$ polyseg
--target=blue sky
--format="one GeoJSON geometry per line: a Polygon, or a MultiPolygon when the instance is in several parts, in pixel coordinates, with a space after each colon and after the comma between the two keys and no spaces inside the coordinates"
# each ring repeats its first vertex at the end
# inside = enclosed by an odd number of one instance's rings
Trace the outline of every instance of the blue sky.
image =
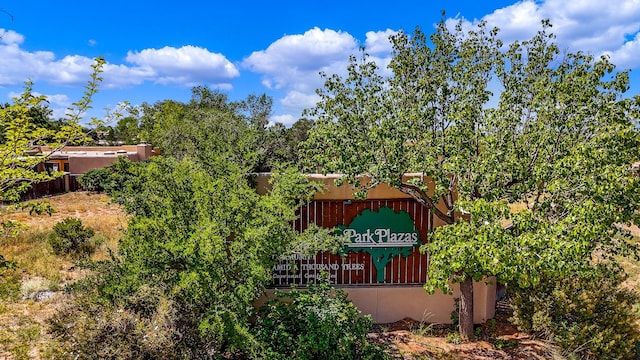
{"type": "Polygon", "coordinates": [[[94,98],[94,108],[88,116],[103,117],[105,108],[114,108],[119,102],[128,101],[134,105],[170,99],[187,102],[192,86],[204,85],[221,90],[233,100],[240,100],[251,94],[265,93],[275,99],[272,120],[290,124],[299,118],[303,109],[312,106],[316,99],[314,90],[322,85],[318,72],[343,73],[349,55],[356,53],[359,46],[366,46],[370,53],[383,62],[390,56],[389,35],[401,29],[410,32],[418,26],[430,34],[443,9],[450,21],[461,20],[472,24],[484,19],[492,26],[498,26],[505,41],[528,38],[538,30],[541,18],[550,18],[561,49],[569,51],[581,50],[597,55],[608,54],[619,69],[631,69],[632,94],[640,93],[640,0],[603,0],[473,1],[462,0],[454,1],[429,0],[392,2],[388,1],[246,1],[242,2],[196,1],[168,2],[122,1],[95,2],[41,1],[3,2],[0,8],[9,14],[0,13],[0,102],[8,102],[21,91],[25,80],[32,79],[36,92],[47,96],[57,116],[81,96],[94,57],[103,56],[107,62],[100,91],[94,98]]]}

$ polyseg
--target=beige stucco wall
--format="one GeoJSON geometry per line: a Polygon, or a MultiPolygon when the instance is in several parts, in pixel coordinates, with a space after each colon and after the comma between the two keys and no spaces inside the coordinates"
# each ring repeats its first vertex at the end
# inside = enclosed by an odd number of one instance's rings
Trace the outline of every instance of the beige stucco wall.
{"type": "MultiPolygon", "coordinates": [[[[459,297],[459,287],[456,283],[453,295],[446,295],[439,291],[430,296],[421,286],[406,287],[394,286],[360,287],[346,288],[350,300],[365,314],[370,314],[376,323],[390,323],[406,318],[433,323],[451,324],[451,311],[454,306],[454,297],[459,297]]],[[[475,282],[474,287],[474,323],[482,323],[495,316],[495,285],[488,285],[482,282],[475,282]]]]}
{"type": "Polygon", "coordinates": [[[69,172],[74,175],[83,174],[92,169],[104,168],[116,162],[117,158],[120,156],[124,156],[128,157],[132,161],[137,161],[137,154],[112,154],[114,155],[90,156],[77,156],[69,155],[69,172]]]}
{"type": "MultiPolygon", "coordinates": [[[[354,190],[348,183],[341,186],[336,186],[334,182],[342,176],[335,174],[322,175],[324,174],[306,174],[311,181],[322,184],[325,189],[315,194],[314,199],[319,200],[343,200],[354,199],[353,194],[354,190]]],[[[385,184],[380,184],[367,192],[367,199],[408,199],[410,196],[400,191],[385,184]]],[[[270,188],[269,180],[271,173],[257,173],[255,176],[256,189],[261,194],[266,193],[270,188]]],[[[423,176],[419,174],[408,174],[403,178],[406,179],[423,176]]],[[[362,177],[362,182],[366,181],[366,177],[362,177]]]]}
{"type": "MultiPolygon", "coordinates": [[[[109,146],[67,146],[63,147],[60,151],[53,154],[54,155],[58,153],[77,152],[116,152],[120,150],[123,150],[127,152],[132,152],[137,154],[137,159],[140,161],[148,159],[152,154],[152,146],[149,144],[141,144],[137,145],[131,145],[109,146]]],[[[39,149],[40,152],[47,153],[53,150],[53,149],[47,146],[40,146],[39,149]]]]}
{"type": "MultiPolygon", "coordinates": [[[[354,199],[354,189],[349,185],[336,186],[335,181],[342,175],[332,174],[325,175],[321,174],[309,174],[307,175],[312,181],[323,184],[324,190],[319,192],[314,195],[314,200],[343,200],[354,199]]],[[[400,191],[385,184],[380,184],[367,192],[367,200],[382,199],[408,199],[412,197],[400,191]]],[[[264,195],[271,187],[269,183],[270,173],[257,173],[254,178],[257,192],[264,195]]],[[[433,226],[436,227],[446,225],[444,221],[435,216],[433,218],[433,226]]],[[[417,177],[423,177],[423,175],[418,173],[411,173],[405,175],[403,179],[406,180],[417,177]]],[[[441,211],[445,214],[448,210],[442,201],[435,205],[441,211]]],[[[428,183],[428,177],[425,177],[424,181],[428,183]]],[[[429,194],[433,194],[433,189],[430,189],[429,194]]],[[[364,176],[361,181],[367,181],[364,176]]],[[[454,201],[456,196],[454,195],[454,201]]]]}
{"type": "MultiPolygon", "coordinates": [[[[407,318],[430,323],[451,324],[451,315],[454,305],[454,298],[459,297],[459,284],[453,284],[453,295],[448,295],[438,291],[431,296],[420,286],[353,286],[340,287],[348,293],[348,298],[359,308],[362,314],[370,314],[376,323],[390,323],[407,318]]],[[[474,282],[474,322],[478,324],[494,317],[495,313],[496,291],[495,282],[474,282]]],[[[274,289],[268,289],[266,298],[259,299],[258,305],[263,304],[267,298],[273,296],[274,289]]]]}
{"type": "MultiPolygon", "coordinates": [[[[155,154],[150,144],[141,144],[139,145],[105,146],[68,146],[51,154],[51,161],[68,161],[69,165],[69,173],[76,175],[83,174],[92,169],[103,168],[112,164],[121,156],[125,156],[132,161],[142,161],[148,159],[155,154]]],[[[39,151],[45,153],[53,150],[48,147],[44,146],[39,148],[39,151]]],[[[60,169],[63,169],[61,164],[60,169]]]]}

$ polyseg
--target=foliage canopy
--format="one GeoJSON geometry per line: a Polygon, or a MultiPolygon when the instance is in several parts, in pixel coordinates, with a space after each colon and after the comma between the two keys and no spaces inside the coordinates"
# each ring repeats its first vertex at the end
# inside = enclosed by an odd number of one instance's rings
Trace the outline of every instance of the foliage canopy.
{"type": "Polygon", "coordinates": [[[282,123],[269,124],[268,120],[270,115],[273,100],[264,94],[259,96],[252,94],[242,101],[234,102],[229,100],[225,94],[212,90],[205,86],[197,86],[192,89],[192,98],[186,103],[168,100],[142,105],[139,119],[140,125],[140,133],[138,137],[154,145],[165,155],[179,158],[192,157],[203,163],[214,163],[219,155],[245,167],[252,172],[268,172],[283,164],[295,163],[297,159],[297,144],[306,137],[307,132],[313,122],[304,118],[288,129],[282,123]]]}
{"type": "Polygon", "coordinates": [[[354,186],[358,195],[365,196],[368,189],[383,182],[395,187],[431,209],[434,215],[450,225],[436,228],[423,248],[430,256],[429,279],[425,287],[431,293],[437,288],[450,292],[450,281],[462,282],[461,335],[472,337],[469,281],[493,275],[502,283],[525,288],[538,284],[542,279],[556,278],[601,265],[613,272],[620,271],[613,256],[637,252],[624,237],[617,236],[621,225],[636,220],[640,196],[640,180],[629,171],[633,162],[640,160],[638,126],[640,97],[625,97],[629,84],[627,72],[616,72],[607,57],[596,58],[583,52],[561,54],[546,20],[537,34],[527,41],[503,44],[496,29],[489,29],[484,22],[467,32],[460,23],[451,30],[443,19],[430,37],[417,28],[411,35],[402,31],[391,37],[394,55],[388,67],[392,75],[386,78],[364,49],[360,58],[351,57],[347,77],[323,74],[326,86],[318,91],[320,101],[309,113],[318,119],[302,149],[303,157],[310,169],[344,174],[343,180],[354,186]],[[403,182],[403,173],[420,172],[425,177],[403,182]]]}
{"type": "MultiPolygon", "coordinates": [[[[125,235],[120,241],[118,250],[111,262],[106,263],[91,287],[98,292],[80,297],[93,296],[107,308],[123,308],[130,316],[150,322],[169,310],[172,319],[162,331],[168,346],[181,357],[196,358],[237,350],[257,352],[257,344],[250,332],[250,319],[254,314],[253,302],[262,294],[265,286],[271,281],[272,269],[282,254],[299,248],[315,252],[308,244],[321,247],[334,240],[327,231],[315,228],[301,234],[291,227],[297,206],[317,190],[295,168],[273,174],[272,188],[267,195],[258,195],[243,167],[221,155],[214,163],[203,163],[188,157],[180,159],[158,156],[146,162],[135,163],[122,159],[112,166],[104,187],[115,203],[120,203],[131,216],[125,235]]],[[[74,328],[62,336],[76,352],[97,339],[89,336],[81,341],[76,337],[88,334],[86,329],[100,324],[88,323],[74,328]]],[[[80,299],[68,317],[61,316],[56,324],[62,327],[71,326],[78,312],[82,312],[80,299]]],[[[132,346],[131,341],[116,337],[113,346],[132,346]]],[[[126,339],[134,335],[128,332],[121,335],[126,339]]],[[[112,316],[108,310],[103,316],[112,316]]]]}

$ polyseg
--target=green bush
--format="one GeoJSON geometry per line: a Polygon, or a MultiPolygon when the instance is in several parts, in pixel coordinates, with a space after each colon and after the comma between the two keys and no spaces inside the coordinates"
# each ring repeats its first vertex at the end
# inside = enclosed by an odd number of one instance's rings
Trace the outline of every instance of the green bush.
{"type": "MultiPolygon", "coordinates": [[[[204,328],[200,322],[201,317],[191,305],[167,293],[167,289],[161,284],[140,287],[128,296],[116,299],[106,299],[100,291],[105,281],[103,274],[106,268],[101,268],[107,263],[93,263],[99,273],[75,283],[69,289],[74,296],[48,320],[48,331],[60,348],[52,357],[56,359],[228,359],[232,358],[251,359],[258,357],[233,357],[244,353],[226,349],[227,344],[220,344],[219,332],[204,328]]],[[[249,349],[244,354],[254,353],[249,349]]]]}
{"type": "Polygon", "coordinates": [[[95,233],[93,229],[83,226],[81,220],[76,218],[66,218],[53,226],[53,230],[48,239],[49,244],[51,245],[55,254],[59,255],[70,254],[73,256],[83,256],[91,254],[95,251],[96,245],[91,240],[95,233]]]}
{"type": "Polygon", "coordinates": [[[29,210],[29,215],[39,215],[46,214],[50,216],[55,212],[55,210],[49,201],[33,201],[31,202],[21,203],[14,205],[16,209],[23,210],[29,210]]]}
{"type": "Polygon", "coordinates": [[[514,310],[513,323],[523,330],[545,336],[568,351],[577,354],[584,359],[598,359],[603,358],[628,359],[635,358],[636,345],[640,338],[640,317],[635,306],[640,299],[634,291],[620,287],[623,276],[606,276],[598,271],[595,276],[587,277],[574,276],[556,280],[547,280],[532,289],[510,289],[510,300],[514,310]]]}
{"type": "Polygon", "coordinates": [[[119,157],[114,163],[104,168],[90,170],[78,178],[78,181],[83,190],[94,192],[104,192],[111,195],[115,192],[126,190],[139,185],[137,182],[141,171],[148,165],[148,161],[134,162],[125,157],[119,157]]]}
{"type": "MultiPolygon", "coordinates": [[[[94,309],[79,303],[65,315],[60,315],[58,341],[81,358],[89,358],[99,345],[118,350],[124,359],[137,352],[143,358],[187,358],[192,359],[227,357],[243,354],[249,358],[259,358],[261,348],[250,331],[256,311],[253,305],[271,279],[272,269],[280,255],[304,241],[314,241],[318,237],[298,233],[291,225],[302,197],[314,187],[294,169],[280,174],[270,194],[260,195],[248,184],[245,171],[221,158],[214,163],[221,167],[212,174],[191,160],[177,161],[169,158],[155,157],[146,163],[119,161],[113,165],[110,183],[121,186],[105,189],[115,203],[122,204],[131,217],[128,222],[126,234],[119,240],[118,249],[110,261],[88,263],[99,280],[91,284],[75,284],[85,287],[77,294],[93,289],[99,306],[94,309]],[[161,333],[149,333],[164,339],[159,347],[148,348],[142,340],[158,317],[167,320],[161,333]],[[147,330],[132,328],[133,324],[147,330]],[[160,304],[166,302],[168,311],[160,304]]],[[[93,358],[107,358],[112,355],[105,353],[93,358]]]]}
{"type": "Polygon", "coordinates": [[[93,169],[88,171],[84,174],[79,177],[78,181],[83,190],[94,192],[101,192],[105,190],[105,184],[109,179],[110,170],[107,168],[101,168],[99,169],[93,169]]]}
{"type": "Polygon", "coordinates": [[[256,339],[262,342],[265,348],[264,358],[273,359],[384,359],[388,357],[381,348],[373,344],[367,339],[367,335],[373,324],[371,316],[359,316],[359,310],[347,299],[344,291],[332,288],[326,280],[319,284],[310,286],[308,291],[292,289],[288,292],[276,292],[276,297],[260,309],[255,328],[256,339]]]}

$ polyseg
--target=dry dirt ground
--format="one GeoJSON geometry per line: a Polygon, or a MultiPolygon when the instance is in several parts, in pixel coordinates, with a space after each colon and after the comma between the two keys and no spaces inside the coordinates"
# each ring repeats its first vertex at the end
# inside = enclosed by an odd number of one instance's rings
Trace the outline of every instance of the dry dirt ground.
{"type": "Polygon", "coordinates": [[[485,324],[479,325],[480,330],[475,330],[480,334],[475,341],[464,343],[459,343],[446,335],[452,332],[448,326],[437,326],[424,324],[408,319],[391,324],[377,325],[374,332],[368,336],[374,340],[389,347],[388,353],[395,359],[504,359],[564,359],[559,349],[542,340],[534,338],[517,330],[508,320],[509,315],[508,311],[499,311],[495,319],[485,324]]]}

